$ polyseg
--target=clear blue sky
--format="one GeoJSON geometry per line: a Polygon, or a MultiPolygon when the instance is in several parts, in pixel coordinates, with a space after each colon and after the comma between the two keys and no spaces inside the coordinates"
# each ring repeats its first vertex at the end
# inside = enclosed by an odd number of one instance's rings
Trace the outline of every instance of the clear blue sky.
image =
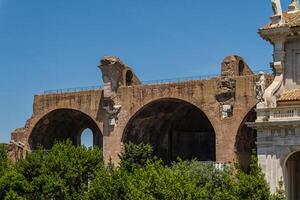
{"type": "MultiPolygon", "coordinates": [[[[271,0],[219,0],[215,1],[207,0],[44,0],[0,0],[0,142],[9,142],[10,132],[19,127],[23,126],[32,113],[33,95],[51,89],[97,85],[101,84],[101,75],[97,67],[101,57],[105,55],[116,55],[122,58],[124,62],[132,67],[141,80],[148,80],[220,73],[220,63],[225,56],[235,54],[242,56],[253,69],[268,69],[272,58],[272,47],[258,36],[257,29],[267,23],[272,13],[271,6],[271,0]]],[[[283,3],[286,8],[290,1],[284,0],[283,3]]]]}

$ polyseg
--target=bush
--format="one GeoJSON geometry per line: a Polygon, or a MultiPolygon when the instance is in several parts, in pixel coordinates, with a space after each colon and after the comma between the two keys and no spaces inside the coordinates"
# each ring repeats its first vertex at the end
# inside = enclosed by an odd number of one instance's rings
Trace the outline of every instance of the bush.
{"type": "Polygon", "coordinates": [[[136,144],[131,143],[125,144],[125,147],[123,151],[119,157],[121,161],[120,162],[120,167],[121,169],[125,169],[129,171],[133,171],[134,168],[141,167],[145,166],[147,162],[154,159],[153,154],[153,149],[151,145],[141,143],[136,145],[136,144]]]}
{"type": "Polygon", "coordinates": [[[249,174],[245,173],[242,169],[238,168],[237,181],[237,192],[239,199],[250,200],[269,200],[271,197],[269,187],[265,179],[265,177],[261,170],[261,169],[258,165],[257,158],[254,154],[251,159],[250,166],[250,170],[249,174]]]}
{"type": "Polygon", "coordinates": [[[91,186],[88,193],[87,194],[85,199],[96,200],[102,199],[109,200],[119,200],[126,199],[125,197],[126,191],[125,191],[127,186],[126,186],[124,177],[121,171],[115,168],[106,167],[108,168],[103,167],[97,172],[95,177],[91,184],[91,186]]]}
{"type": "Polygon", "coordinates": [[[274,195],[273,194],[271,199],[274,200],[287,200],[286,196],[285,195],[285,191],[283,185],[283,181],[281,177],[281,180],[279,182],[279,187],[274,195]]]}
{"type": "Polygon", "coordinates": [[[135,145],[131,143],[125,146],[124,152],[120,155],[121,161],[121,165],[119,168],[115,167],[110,163],[105,166],[102,160],[102,154],[101,150],[97,148],[91,149],[73,146],[71,142],[68,142],[55,144],[53,148],[47,152],[40,149],[30,154],[26,159],[18,161],[17,164],[8,168],[8,164],[5,151],[0,149],[1,166],[5,169],[0,177],[0,200],[6,199],[8,200],[12,199],[23,200],[27,199],[34,200],[47,199],[68,200],[85,199],[96,200],[100,199],[111,200],[137,200],[141,199],[152,200],[195,200],[199,199],[220,200],[285,200],[283,188],[279,188],[276,195],[270,195],[269,187],[264,178],[264,175],[257,164],[257,158],[253,155],[249,173],[243,172],[239,167],[236,173],[227,168],[217,170],[213,164],[206,164],[196,161],[181,161],[175,162],[170,166],[165,166],[162,161],[153,157],[153,150],[151,146],[143,144],[135,145]]]}
{"type": "Polygon", "coordinates": [[[4,172],[8,170],[8,163],[7,154],[5,146],[6,145],[0,144],[0,177],[3,176],[4,172]]]}
{"type": "Polygon", "coordinates": [[[32,188],[33,186],[32,191],[29,195],[30,199],[37,199],[35,200],[42,199],[47,199],[66,200],[71,199],[70,196],[71,196],[69,188],[66,184],[65,180],[57,176],[49,175],[41,175],[37,177],[34,177],[32,183],[31,181],[32,188]]]}
{"type": "Polygon", "coordinates": [[[218,169],[211,163],[202,163],[198,161],[186,161],[177,163],[172,167],[176,169],[179,165],[181,171],[188,171],[190,181],[196,183],[199,199],[236,199],[235,186],[235,182],[230,168],[218,169]]]}
{"type": "Polygon", "coordinates": [[[45,164],[44,161],[46,154],[40,147],[39,149],[31,153],[26,159],[22,159],[17,162],[16,166],[15,166],[18,171],[25,176],[26,180],[30,181],[28,182],[32,181],[33,178],[36,177],[40,176],[42,172],[41,169],[44,164],[45,164]]]}
{"type": "Polygon", "coordinates": [[[126,196],[127,199],[137,200],[142,199],[149,199],[172,200],[179,199],[183,200],[196,199],[200,198],[196,183],[190,179],[189,172],[181,169],[185,168],[184,164],[173,169],[169,167],[164,166],[161,161],[156,161],[152,163],[148,163],[144,168],[136,168],[131,176],[127,177],[127,181],[126,181],[128,188],[126,196]]]}
{"type": "Polygon", "coordinates": [[[31,185],[32,189],[30,198],[33,199],[80,199],[81,194],[87,190],[88,182],[93,178],[95,174],[103,165],[102,151],[98,148],[88,149],[82,146],[78,147],[74,146],[69,140],[68,142],[55,144],[49,152],[46,152],[40,149],[30,154],[27,159],[20,161],[17,165],[17,170],[24,175],[31,185]]]}
{"type": "Polygon", "coordinates": [[[5,172],[3,176],[0,179],[0,199],[11,198],[15,196],[22,197],[20,196],[25,196],[30,190],[30,185],[24,176],[18,172],[14,170],[10,170],[10,171],[5,172]]]}
{"type": "Polygon", "coordinates": [[[4,200],[26,200],[26,198],[24,198],[19,195],[15,192],[11,190],[10,190],[5,197],[4,200]]]}

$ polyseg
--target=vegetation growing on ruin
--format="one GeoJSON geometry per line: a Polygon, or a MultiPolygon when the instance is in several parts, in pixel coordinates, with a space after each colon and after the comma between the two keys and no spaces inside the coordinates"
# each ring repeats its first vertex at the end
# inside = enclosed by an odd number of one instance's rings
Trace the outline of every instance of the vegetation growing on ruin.
{"type": "Polygon", "coordinates": [[[179,161],[169,166],[165,166],[159,158],[154,158],[151,146],[142,144],[139,145],[129,144],[125,146],[124,151],[120,156],[120,167],[116,167],[111,162],[105,165],[102,161],[102,152],[99,148],[88,149],[84,147],[75,147],[69,142],[57,144],[49,151],[38,150],[32,153],[24,160],[20,160],[14,165],[9,167],[4,147],[0,147],[0,199],[11,200],[26,200],[55,199],[60,200],[67,199],[116,200],[138,200],[143,199],[152,200],[199,200],[197,199],[230,200],[248,199],[255,200],[278,200],[285,199],[283,191],[279,190],[279,194],[271,197],[268,186],[260,169],[257,165],[257,161],[254,156],[251,163],[250,172],[246,174],[238,168],[234,174],[229,166],[221,169],[217,169],[211,164],[203,164],[197,161],[179,161]]]}

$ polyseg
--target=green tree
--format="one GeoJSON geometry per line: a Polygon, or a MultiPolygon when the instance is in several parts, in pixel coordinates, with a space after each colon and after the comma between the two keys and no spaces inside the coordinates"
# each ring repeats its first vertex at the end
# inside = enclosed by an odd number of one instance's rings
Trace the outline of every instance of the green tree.
{"type": "Polygon", "coordinates": [[[283,181],[281,177],[281,180],[279,182],[279,187],[274,195],[273,194],[271,199],[274,200],[287,200],[285,193],[285,191],[283,185],[283,181]]]}
{"type": "Polygon", "coordinates": [[[61,200],[66,200],[71,199],[70,190],[69,192],[68,188],[66,184],[66,181],[57,176],[53,175],[41,175],[39,176],[34,178],[31,184],[33,188],[30,194],[30,199],[44,199],[46,200],[50,199],[61,200]],[[38,191],[43,191],[39,193],[38,191]]]}
{"type": "Polygon", "coordinates": [[[44,161],[46,155],[47,155],[45,151],[41,149],[43,148],[41,147],[38,148],[38,149],[34,151],[25,158],[27,159],[22,159],[17,162],[15,168],[22,174],[23,174],[28,181],[31,182],[33,178],[40,176],[42,172],[41,171],[42,166],[45,164],[44,161]]]}
{"type": "Polygon", "coordinates": [[[32,189],[30,196],[31,199],[47,199],[51,198],[58,199],[80,199],[82,193],[87,191],[89,181],[93,178],[95,174],[103,165],[102,151],[98,148],[88,149],[82,146],[78,147],[73,145],[70,140],[65,142],[55,144],[51,150],[47,152],[40,149],[30,154],[27,159],[20,161],[17,165],[17,170],[26,177],[26,179],[31,183],[32,189]]]}
{"type": "Polygon", "coordinates": [[[189,182],[196,182],[198,195],[201,199],[218,199],[222,200],[231,199],[237,199],[235,191],[235,182],[230,168],[226,167],[222,169],[217,169],[213,163],[202,163],[198,161],[194,160],[195,161],[188,161],[176,163],[173,167],[178,168],[178,166],[181,166],[181,171],[188,171],[189,175],[189,182]]]}
{"type": "Polygon", "coordinates": [[[120,166],[121,168],[129,171],[133,171],[134,168],[138,167],[142,167],[146,165],[147,161],[154,159],[153,154],[153,149],[151,145],[142,143],[138,144],[134,144],[130,142],[127,145],[126,143],[123,152],[119,155],[120,161],[121,159],[120,166]]]}
{"type": "Polygon", "coordinates": [[[25,196],[30,190],[31,186],[30,185],[24,176],[18,172],[14,170],[8,170],[10,171],[6,171],[2,177],[0,179],[0,199],[11,198],[14,196],[19,196],[21,199],[21,196],[25,196]]]}
{"type": "Polygon", "coordinates": [[[197,188],[196,182],[191,179],[188,171],[185,164],[183,163],[176,164],[176,167],[168,167],[163,165],[161,161],[157,160],[153,162],[149,162],[142,168],[135,168],[132,174],[126,177],[126,182],[127,190],[126,199],[138,200],[139,199],[148,199],[173,200],[185,200],[200,199],[200,192],[197,188]]]}
{"type": "Polygon", "coordinates": [[[119,170],[110,166],[106,167],[103,167],[97,172],[95,177],[91,184],[91,187],[90,187],[85,199],[96,200],[102,199],[109,200],[120,200],[125,199],[126,189],[127,187],[125,182],[126,178],[125,179],[124,174],[129,173],[125,170],[119,170]]]}
{"type": "Polygon", "coordinates": [[[21,196],[16,192],[12,190],[10,190],[6,195],[4,199],[5,200],[25,200],[27,199],[21,196]]]}
{"type": "Polygon", "coordinates": [[[69,141],[55,144],[50,151],[43,151],[41,148],[33,152],[25,159],[18,161],[16,165],[10,165],[8,161],[4,146],[0,150],[0,165],[2,169],[0,179],[0,200],[4,199],[9,200],[13,199],[20,200],[30,199],[31,200],[44,200],[53,199],[62,200],[85,199],[96,200],[100,199],[111,200],[137,200],[141,199],[152,200],[196,200],[200,199],[209,200],[285,200],[284,191],[282,188],[283,182],[279,182],[281,186],[275,195],[271,195],[263,173],[258,165],[256,156],[252,157],[249,174],[238,168],[237,173],[233,174],[230,168],[217,169],[213,163],[203,163],[196,161],[183,161],[179,160],[170,166],[164,165],[162,161],[153,156],[153,150],[151,146],[143,144],[135,145],[131,143],[126,145],[124,151],[120,156],[121,167],[115,167],[111,162],[105,166],[102,160],[102,152],[99,148],[88,149],[84,147],[76,147],[69,141]]]}
{"type": "Polygon", "coordinates": [[[1,144],[0,145],[0,177],[4,175],[2,174],[6,173],[4,172],[7,171],[9,166],[8,163],[7,153],[6,150],[5,145],[1,144]]]}
{"type": "Polygon", "coordinates": [[[244,172],[241,168],[238,168],[237,181],[237,194],[239,198],[239,199],[248,200],[268,200],[271,198],[270,191],[269,187],[265,179],[265,177],[259,165],[258,166],[258,161],[256,155],[254,154],[251,158],[250,167],[250,171],[248,174],[244,172]]]}

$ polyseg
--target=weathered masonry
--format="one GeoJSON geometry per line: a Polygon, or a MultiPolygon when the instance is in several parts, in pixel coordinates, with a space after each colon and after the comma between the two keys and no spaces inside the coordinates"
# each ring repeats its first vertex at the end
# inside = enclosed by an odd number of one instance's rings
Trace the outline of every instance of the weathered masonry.
{"type": "Polygon", "coordinates": [[[221,68],[221,75],[210,79],[168,82],[153,84],[142,84],[134,73],[132,69],[127,66],[117,57],[103,57],[99,67],[102,71],[104,87],[100,89],[87,90],[76,92],[59,92],[36,95],[34,99],[33,115],[27,122],[24,128],[18,129],[12,133],[12,153],[34,150],[38,145],[42,145],[45,149],[51,148],[55,141],[70,139],[76,145],[81,145],[80,136],[85,129],[93,130],[93,144],[103,147],[105,160],[111,159],[117,163],[123,144],[130,141],[136,143],[142,142],[152,144],[156,154],[168,163],[180,157],[184,159],[197,159],[203,161],[232,162],[241,160],[246,169],[250,155],[251,149],[255,148],[256,132],[246,126],[245,122],[255,122],[256,114],[253,109],[257,103],[255,87],[259,76],[252,73],[252,72],[243,59],[237,56],[229,56],[224,59],[221,68]]]}

